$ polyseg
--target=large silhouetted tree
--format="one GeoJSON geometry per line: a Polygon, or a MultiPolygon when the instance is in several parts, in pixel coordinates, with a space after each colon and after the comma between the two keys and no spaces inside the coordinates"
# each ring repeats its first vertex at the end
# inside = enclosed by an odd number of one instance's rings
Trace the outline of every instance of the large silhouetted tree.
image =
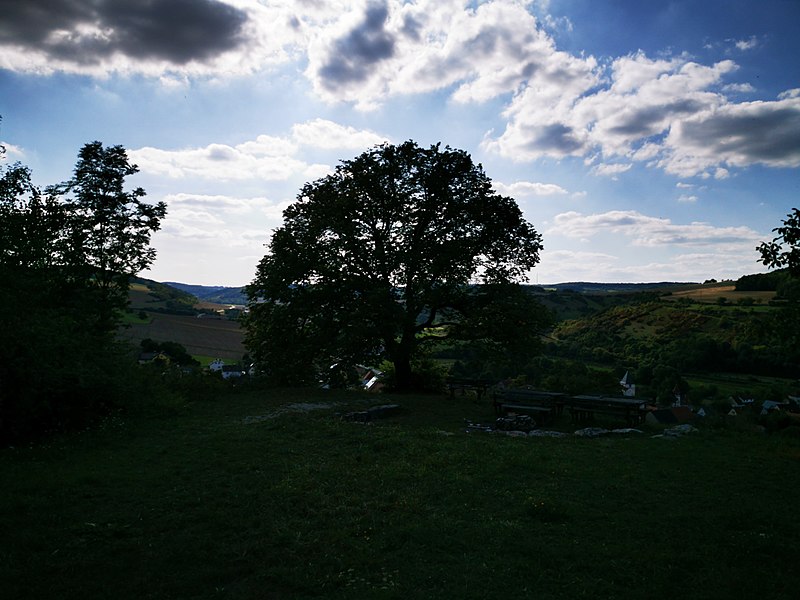
{"type": "Polygon", "coordinates": [[[495,350],[512,349],[523,353],[536,344],[546,312],[518,286],[538,261],[542,237],[525,221],[514,199],[497,194],[483,170],[466,152],[436,145],[425,149],[410,141],[399,145],[380,145],[338,166],[333,174],[303,186],[295,202],[284,211],[284,224],[273,233],[267,255],[260,261],[255,279],[247,289],[251,301],[246,344],[264,373],[283,383],[310,383],[332,365],[346,366],[386,358],[394,364],[398,389],[411,389],[415,383],[411,363],[421,346],[440,339],[467,340],[495,350]]]}

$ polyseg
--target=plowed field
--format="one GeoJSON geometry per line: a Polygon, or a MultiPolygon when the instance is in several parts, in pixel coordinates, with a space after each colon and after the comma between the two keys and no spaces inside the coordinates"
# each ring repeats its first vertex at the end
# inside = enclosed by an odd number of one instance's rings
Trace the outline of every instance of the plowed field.
{"type": "Polygon", "coordinates": [[[142,339],[149,338],[161,342],[170,341],[182,344],[190,354],[226,359],[241,359],[245,351],[243,344],[244,333],[238,322],[219,319],[149,313],[152,318],[150,323],[132,325],[120,333],[120,337],[128,339],[137,345],[142,339]]]}

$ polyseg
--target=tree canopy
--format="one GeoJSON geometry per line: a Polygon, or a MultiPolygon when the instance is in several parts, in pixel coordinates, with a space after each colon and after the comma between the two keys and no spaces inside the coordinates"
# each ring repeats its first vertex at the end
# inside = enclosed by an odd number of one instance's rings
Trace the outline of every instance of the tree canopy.
{"type": "Polygon", "coordinates": [[[137,172],[121,146],[104,147],[99,141],[83,146],[71,181],[41,189],[33,183],[30,169],[18,163],[0,167],[0,288],[0,432],[0,440],[26,437],[50,428],[79,424],[112,400],[120,369],[113,337],[128,301],[128,277],[152,263],[156,252],[149,246],[150,234],[158,228],[166,209],[163,203],[148,205],[141,201],[145,191],[137,188],[130,192],[124,189],[124,178],[137,172]]]}
{"type": "Polygon", "coordinates": [[[284,211],[284,224],[273,233],[266,256],[259,263],[255,279],[246,290],[250,299],[247,344],[255,360],[269,376],[285,383],[310,382],[331,365],[346,367],[385,358],[394,364],[399,389],[413,387],[412,360],[423,346],[446,339],[476,342],[488,350],[529,348],[536,342],[544,321],[544,310],[518,286],[538,262],[542,238],[524,218],[514,200],[494,192],[490,179],[466,152],[436,145],[424,149],[411,141],[402,144],[377,146],[350,160],[342,162],[331,175],[305,185],[292,205],[284,211]]]}
{"type": "Polygon", "coordinates": [[[778,235],[769,242],[763,242],[757,249],[761,255],[760,261],[770,268],[776,268],[787,267],[793,277],[800,277],[800,209],[794,207],[783,221],[783,225],[772,230],[778,235]]]}

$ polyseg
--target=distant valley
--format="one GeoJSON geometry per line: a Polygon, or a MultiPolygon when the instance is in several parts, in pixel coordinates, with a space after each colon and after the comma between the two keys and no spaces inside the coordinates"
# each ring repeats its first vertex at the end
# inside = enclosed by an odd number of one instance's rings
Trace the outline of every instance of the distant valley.
{"type": "Polygon", "coordinates": [[[244,286],[240,287],[211,286],[187,284],[176,282],[163,282],[164,284],[195,296],[200,301],[220,304],[239,305],[246,305],[247,299],[244,290],[244,286]]]}

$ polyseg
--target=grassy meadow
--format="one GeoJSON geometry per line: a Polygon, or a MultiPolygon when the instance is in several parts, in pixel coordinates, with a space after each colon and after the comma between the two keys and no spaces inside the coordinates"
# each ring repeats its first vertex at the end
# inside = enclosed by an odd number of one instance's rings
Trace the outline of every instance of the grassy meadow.
{"type": "MultiPolygon", "coordinates": [[[[490,402],[470,396],[380,396],[312,390],[230,391],[171,410],[132,410],[112,416],[92,429],[28,447],[0,449],[0,532],[0,588],[6,598],[410,598],[794,598],[800,585],[800,524],[794,514],[800,488],[800,439],[712,428],[679,439],[651,438],[652,432],[607,438],[518,438],[464,431],[464,418],[487,423],[493,419],[490,402]],[[401,404],[397,415],[368,425],[342,421],[334,414],[389,402],[401,404]]],[[[567,419],[556,426],[570,432],[567,419]]]]}

